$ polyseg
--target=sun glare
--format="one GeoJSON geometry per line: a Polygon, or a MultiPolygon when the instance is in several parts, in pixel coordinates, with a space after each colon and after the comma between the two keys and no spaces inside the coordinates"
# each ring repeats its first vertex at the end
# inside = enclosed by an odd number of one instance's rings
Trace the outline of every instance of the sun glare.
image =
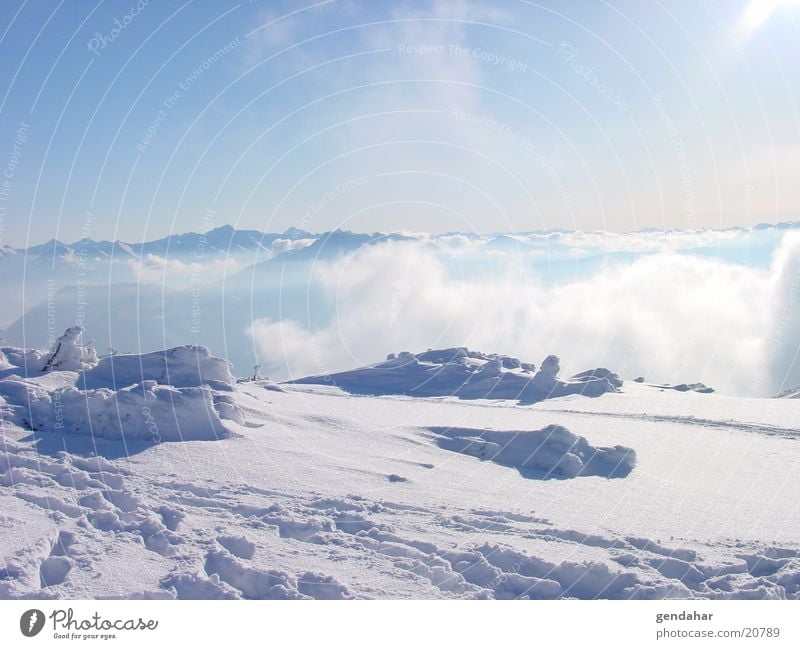
{"type": "Polygon", "coordinates": [[[742,21],[744,27],[749,31],[754,31],[762,26],[780,6],[792,5],[796,5],[800,4],[800,0],[751,0],[751,1],[744,13],[742,21]]]}

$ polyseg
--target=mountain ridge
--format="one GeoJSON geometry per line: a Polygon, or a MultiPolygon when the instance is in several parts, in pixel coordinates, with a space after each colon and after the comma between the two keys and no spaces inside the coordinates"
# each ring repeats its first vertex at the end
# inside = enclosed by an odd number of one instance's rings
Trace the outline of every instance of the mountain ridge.
{"type": "MultiPolygon", "coordinates": [[[[203,242],[222,251],[226,240],[232,248],[244,243],[257,244],[264,248],[264,242],[270,242],[280,239],[296,240],[305,239],[330,239],[339,235],[349,235],[362,238],[389,239],[404,239],[415,238],[415,233],[400,231],[390,231],[356,232],[337,228],[332,230],[314,233],[292,226],[281,232],[271,232],[248,229],[237,229],[228,223],[203,232],[191,231],[176,233],[155,239],[139,242],[100,240],[85,238],[69,243],[53,238],[45,242],[25,247],[17,247],[0,243],[0,256],[24,254],[40,256],[54,250],[76,254],[76,250],[84,249],[109,255],[117,248],[128,254],[143,255],[181,245],[184,241],[203,242]]],[[[733,232],[796,229],[800,228],[800,221],[783,221],[774,223],[761,223],[750,226],[735,226],[724,228],[703,228],[685,229],[648,227],[621,232],[611,232],[599,230],[568,230],[560,228],[552,228],[511,232],[474,233],[449,231],[444,233],[429,235],[435,239],[463,236],[472,239],[484,239],[507,243],[517,237],[581,235],[606,235],[619,237],[640,234],[646,235],[693,234],[712,232],[733,232]]]]}

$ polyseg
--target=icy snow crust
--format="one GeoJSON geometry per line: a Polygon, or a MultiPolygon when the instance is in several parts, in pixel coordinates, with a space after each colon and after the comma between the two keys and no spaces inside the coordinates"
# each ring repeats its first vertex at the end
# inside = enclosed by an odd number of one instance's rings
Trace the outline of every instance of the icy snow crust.
{"type": "MultiPolygon", "coordinates": [[[[797,467],[798,422],[796,401],[779,399],[742,399],[626,382],[594,399],[576,393],[523,405],[514,399],[387,396],[354,396],[334,387],[289,384],[281,391],[267,381],[233,382],[224,363],[200,348],[185,347],[137,357],[119,356],[81,363],[82,370],[24,371],[47,361],[49,354],[3,347],[0,357],[0,598],[249,598],[253,599],[442,598],[800,598],[800,514],[793,504],[800,485],[797,467]]],[[[478,371],[489,363],[493,376],[537,374],[507,358],[474,359],[478,371]]],[[[609,380],[611,374],[593,370],[588,377],[609,380]]]]}

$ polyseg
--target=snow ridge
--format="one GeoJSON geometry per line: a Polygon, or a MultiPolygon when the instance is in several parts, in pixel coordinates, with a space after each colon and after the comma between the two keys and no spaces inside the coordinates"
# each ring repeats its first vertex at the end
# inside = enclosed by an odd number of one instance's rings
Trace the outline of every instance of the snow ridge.
{"type": "Polygon", "coordinates": [[[618,446],[612,448],[592,447],[584,437],[577,436],[560,425],[550,425],[538,431],[500,431],[463,428],[433,427],[429,430],[435,434],[439,447],[518,469],[523,476],[541,479],[560,478],[573,478],[578,476],[595,475],[611,478],[619,478],[627,476],[635,466],[636,456],[634,449],[618,446]]]}
{"type": "Polygon", "coordinates": [[[406,351],[389,355],[386,361],[357,369],[323,376],[313,376],[297,379],[292,383],[332,385],[351,393],[369,395],[384,395],[397,394],[421,397],[444,396],[456,396],[463,399],[514,399],[524,403],[534,403],[546,399],[577,394],[592,397],[616,391],[623,385],[622,379],[608,369],[599,368],[582,372],[565,381],[558,378],[559,358],[553,355],[546,357],[539,370],[535,372],[535,365],[510,356],[495,354],[485,354],[460,347],[440,350],[432,350],[416,355],[406,351]]]}
{"type": "Polygon", "coordinates": [[[74,326],[58,340],[54,353],[6,348],[0,349],[0,364],[6,367],[0,374],[0,396],[12,421],[33,431],[52,431],[118,440],[150,442],[223,439],[231,435],[222,420],[243,423],[242,415],[230,394],[234,381],[227,362],[211,356],[205,347],[187,346],[141,355],[113,355],[98,359],[93,349],[80,343],[82,329],[74,326]]]}

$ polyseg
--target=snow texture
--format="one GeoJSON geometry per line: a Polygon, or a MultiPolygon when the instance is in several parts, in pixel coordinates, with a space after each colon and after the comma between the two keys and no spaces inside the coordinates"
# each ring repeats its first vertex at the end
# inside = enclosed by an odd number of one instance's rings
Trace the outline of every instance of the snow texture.
{"type": "Polygon", "coordinates": [[[84,346],[79,343],[83,333],[83,328],[79,326],[74,326],[67,329],[64,334],[55,341],[55,349],[44,364],[43,371],[66,370],[80,370],[94,367],[98,362],[96,351],[89,345],[84,346]]]}
{"type": "Polygon", "coordinates": [[[148,380],[179,388],[195,387],[206,385],[222,390],[229,389],[234,381],[227,361],[211,356],[205,347],[188,345],[163,351],[140,355],[128,354],[117,354],[105,357],[91,370],[85,373],[87,383],[112,387],[138,384],[148,380]]]}
{"type": "Polygon", "coordinates": [[[354,370],[322,376],[312,376],[299,379],[293,383],[332,385],[354,394],[378,395],[441,396],[456,396],[463,399],[515,399],[525,403],[534,403],[545,399],[574,395],[597,397],[608,392],[615,392],[624,384],[619,376],[604,368],[585,371],[565,381],[559,378],[559,358],[553,355],[546,357],[539,370],[534,372],[535,365],[509,356],[471,351],[463,347],[438,350],[432,350],[416,355],[406,351],[389,355],[386,361],[354,370]]]}
{"type": "Polygon", "coordinates": [[[206,348],[188,346],[142,355],[115,355],[97,359],[93,351],[78,344],[83,329],[76,327],[68,330],[56,343],[55,351],[48,356],[39,351],[8,348],[2,350],[5,368],[0,377],[0,392],[12,420],[33,431],[52,431],[117,440],[154,442],[222,439],[232,434],[223,424],[224,419],[242,423],[242,415],[230,394],[233,381],[227,361],[210,356],[206,348]],[[30,370],[46,355],[46,360],[40,372],[30,370]]]}
{"type": "MultiPolygon", "coordinates": [[[[139,357],[117,356],[80,369],[41,371],[50,353],[3,347],[0,368],[0,598],[345,599],[355,598],[596,599],[710,598],[715,599],[800,599],[800,513],[790,505],[800,486],[795,460],[800,439],[793,400],[741,399],[621,381],[607,369],[592,370],[571,385],[612,385],[600,399],[581,399],[581,392],[520,405],[518,396],[491,401],[393,396],[401,379],[428,377],[443,391],[468,369],[470,380],[532,384],[535,370],[514,359],[457,349],[398,355],[381,365],[384,396],[354,396],[327,386],[294,384],[277,391],[259,381],[230,382],[226,364],[198,348],[184,347],[139,357]]],[[[540,380],[558,386],[556,359],[547,359],[540,380]]],[[[358,384],[374,369],[354,372],[358,384]]]]}
{"type": "Polygon", "coordinates": [[[636,458],[634,449],[617,446],[610,448],[595,448],[583,437],[577,436],[561,426],[551,425],[537,431],[486,431],[463,428],[450,428],[434,427],[429,430],[437,435],[437,443],[443,448],[518,469],[523,476],[539,478],[572,478],[583,475],[596,475],[612,478],[628,476],[635,464],[636,458]]]}

